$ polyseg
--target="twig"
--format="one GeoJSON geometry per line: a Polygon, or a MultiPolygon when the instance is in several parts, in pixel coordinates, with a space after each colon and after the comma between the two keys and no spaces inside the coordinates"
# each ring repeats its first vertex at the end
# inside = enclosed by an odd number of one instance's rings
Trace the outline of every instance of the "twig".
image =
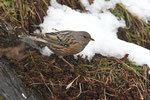
{"type": "Polygon", "coordinates": [[[79,85],[80,91],[78,95],[73,98],[73,99],[77,98],[81,95],[82,91],[81,83],[79,83],[79,85]]]}
{"type": "MultiPolygon", "coordinates": [[[[46,85],[44,84],[51,85],[52,87],[56,86],[59,86],[59,84],[49,83],[31,83],[30,86],[35,85],[46,85]]],[[[61,85],[66,87],[68,85],[62,84],[61,85]]],[[[70,87],[74,88],[76,87],[72,86],[70,87]]]]}
{"type": "Polygon", "coordinates": [[[67,85],[66,89],[69,89],[71,87],[75,80],[77,80],[80,76],[79,74],[72,82],[67,85]]]}
{"type": "Polygon", "coordinates": [[[125,62],[127,58],[129,55],[130,54],[125,54],[125,56],[120,60],[124,62],[125,62]]]}
{"type": "Polygon", "coordinates": [[[141,99],[142,100],[144,100],[144,98],[138,86],[137,82],[135,82],[134,78],[133,80],[139,92],[141,99]]]}
{"type": "Polygon", "coordinates": [[[42,81],[43,79],[44,84],[50,92],[52,96],[53,99],[54,97],[54,96],[51,90],[46,83],[43,75],[42,74],[41,72],[40,74],[42,81]]]}
{"type": "Polygon", "coordinates": [[[42,20],[34,4],[33,0],[32,0],[32,4],[35,10],[35,11],[39,18],[41,24],[42,22],[42,20]]]}
{"type": "Polygon", "coordinates": [[[104,100],[107,100],[106,95],[106,89],[104,89],[104,100]]]}

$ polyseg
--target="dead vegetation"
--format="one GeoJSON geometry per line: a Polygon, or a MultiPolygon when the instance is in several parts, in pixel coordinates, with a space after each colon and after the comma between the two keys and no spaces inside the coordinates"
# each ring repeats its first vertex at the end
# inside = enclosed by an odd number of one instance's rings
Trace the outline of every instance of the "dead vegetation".
{"type": "MultiPolygon", "coordinates": [[[[0,57],[7,57],[11,63],[17,66],[14,68],[22,80],[29,91],[32,89],[36,90],[45,97],[45,100],[55,99],[56,100],[66,100],[75,99],[80,100],[103,99],[107,100],[111,99],[120,100],[146,100],[150,99],[150,84],[149,82],[150,78],[148,74],[149,69],[146,65],[140,66],[135,66],[134,62],[130,62],[127,60],[128,54],[121,59],[111,58],[106,57],[96,54],[90,62],[86,57],[78,56],[76,60],[73,56],[65,57],[65,59],[75,66],[75,70],[73,72],[70,67],[55,55],[49,56],[51,57],[43,56],[30,47],[26,48],[27,46],[20,45],[20,41],[18,41],[18,34],[28,34],[34,31],[43,20],[43,16],[46,16],[46,11],[49,5],[49,0],[39,0],[41,1],[33,0],[20,0],[19,2],[16,0],[2,0],[0,6],[0,42],[0,57]],[[17,55],[20,55],[23,47],[25,56],[20,60],[16,60],[17,55]],[[11,52],[15,51],[14,55],[10,57],[6,55],[11,52]]],[[[150,29],[149,23],[146,23],[134,16],[121,4],[117,4],[116,8],[110,10],[113,14],[120,18],[124,18],[126,22],[127,26],[125,29],[122,28],[120,33],[125,32],[124,38],[125,37],[127,41],[133,42],[145,47],[149,49],[150,29]]],[[[79,2],[75,2],[75,0],[57,0],[62,4],[68,5],[74,9],[79,9],[86,12],[84,7],[79,0],[76,0],[79,2]]],[[[94,0],[90,0],[91,4],[94,0]]]]}
{"type": "Polygon", "coordinates": [[[150,23],[147,23],[140,19],[139,18],[128,11],[123,4],[117,4],[115,9],[110,9],[111,12],[116,16],[121,19],[122,17],[125,20],[126,24],[126,26],[124,30],[126,31],[126,35],[128,39],[129,42],[132,42],[147,48],[150,49],[150,23]]]}

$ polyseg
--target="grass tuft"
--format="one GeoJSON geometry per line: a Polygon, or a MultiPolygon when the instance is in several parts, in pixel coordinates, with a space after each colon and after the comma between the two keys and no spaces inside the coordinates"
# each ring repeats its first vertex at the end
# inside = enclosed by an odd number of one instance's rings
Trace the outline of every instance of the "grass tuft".
{"type": "Polygon", "coordinates": [[[126,24],[125,30],[126,30],[128,41],[132,42],[147,48],[150,49],[150,25],[149,21],[148,23],[145,22],[141,19],[140,19],[136,16],[128,11],[127,9],[123,4],[119,3],[118,3],[114,9],[110,9],[111,12],[120,19],[123,18],[125,20],[126,24]]]}

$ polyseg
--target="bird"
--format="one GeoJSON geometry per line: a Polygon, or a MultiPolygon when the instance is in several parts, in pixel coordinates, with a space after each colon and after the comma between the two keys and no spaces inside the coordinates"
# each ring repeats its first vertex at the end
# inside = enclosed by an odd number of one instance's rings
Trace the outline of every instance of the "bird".
{"type": "Polygon", "coordinates": [[[65,62],[71,66],[73,65],[71,64],[62,57],[66,56],[73,55],[78,53],[82,51],[88,44],[90,41],[94,41],[94,40],[88,32],[84,31],[76,31],[68,30],[65,30],[61,31],[54,32],[48,33],[43,34],[45,35],[37,35],[37,38],[40,38],[35,40],[39,41],[44,42],[49,49],[65,62]]]}

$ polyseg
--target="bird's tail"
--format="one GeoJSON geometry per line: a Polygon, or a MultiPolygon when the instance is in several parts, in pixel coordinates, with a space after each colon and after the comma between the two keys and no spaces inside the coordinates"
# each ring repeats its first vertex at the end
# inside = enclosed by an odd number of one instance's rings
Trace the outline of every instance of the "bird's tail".
{"type": "Polygon", "coordinates": [[[32,48],[36,49],[41,52],[43,47],[45,47],[47,42],[48,41],[46,41],[38,36],[25,35],[23,36],[19,36],[20,40],[21,41],[25,43],[31,47],[32,48]]]}

